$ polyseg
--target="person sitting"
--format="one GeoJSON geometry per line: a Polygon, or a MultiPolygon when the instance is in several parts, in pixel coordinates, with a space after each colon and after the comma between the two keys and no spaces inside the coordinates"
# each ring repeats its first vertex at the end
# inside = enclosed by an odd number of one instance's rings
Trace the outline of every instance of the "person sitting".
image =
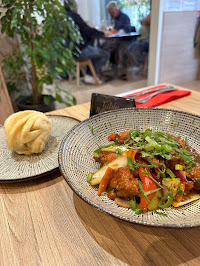
{"type": "MultiPolygon", "coordinates": [[[[98,77],[99,77],[102,68],[110,58],[110,54],[107,51],[97,47],[92,46],[96,37],[97,38],[104,36],[104,32],[102,32],[96,29],[89,26],[81,17],[77,12],[77,3],[73,0],[65,0],[64,5],[65,9],[67,12],[68,16],[70,16],[78,27],[81,35],[84,42],[81,42],[78,46],[78,47],[81,52],[79,56],[91,59],[98,77]]],[[[94,84],[96,82],[95,81],[90,71],[91,70],[87,70],[87,74],[85,75],[84,79],[86,83],[94,84]]],[[[99,79],[100,83],[102,82],[99,79]]]]}
{"type": "Polygon", "coordinates": [[[149,49],[149,45],[150,27],[150,21],[151,15],[149,14],[141,20],[141,27],[139,31],[140,35],[135,42],[131,43],[128,48],[130,54],[133,60],[134,65],[142,68],[145,62],[149,49]]]}
{"type": "Polygon", "coordinates": [[[141,22],[141,27],[139,32],[140,34],[136,41],[131,42],[128,46],[126,45],[122,45],[119,50],[118,65],[118,74],[119,78],[126,80],[127,78],[127,71],[129,67],[133,67],[134,66],[139,68],[138,74],[140,72],[146,75],[146,73],[145,73],[147,69],[146,67],[148,51],[149,51],[149,43],[150,23],[150,15],[149,13],[141,22]]]}
{"type": "Polygon", "coordinates": [[[109,13],[111,17],[114,21],[114,30],[118,32],[122,32],[129,33],[132,31],[132,27],[131,26],[129,17],[120,10],[116,2],[117,1],[111,1],[107,6],[108,13],[109,13]]]}

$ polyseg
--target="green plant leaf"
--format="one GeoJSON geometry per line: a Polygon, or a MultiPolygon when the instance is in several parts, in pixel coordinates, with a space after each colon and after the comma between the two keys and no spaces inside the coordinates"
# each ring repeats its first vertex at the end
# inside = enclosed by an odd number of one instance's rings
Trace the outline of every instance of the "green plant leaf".
{"type": "Polygon", "coordinates": [[[41,95],[42,93],[43,85],[43,81],[41,80],[39,80],[38,83],[38,89],[40,93],[41,95]]]}
{"type": "Polygon", "coordinates": [[[20,9],[17,5],[14,9],[13,7],[12,14],[12,16],[15,17],[20,11],[20,9]]]}
{"type": "MultiPolygon", "coordinates": [[[[2,63],[3,68],[6,69],[7,76],[6,81],[9,91],[11,92],[19,90],[19,94],[23,83],[28,81],[31,85],[31,75],[35,73],[31,73],[31,64],[35,62],[37,74],[34,78],[38,87],[38,95],[42,94],[43,84],[52,85],[58,74],[62,76],[65,72],[73,73],[75,66],[72,51],[73,47],[80,42],[81,36],[79,31],[72,20],[66,14],[66,12],[59,0],[51,0],[47,1],[39,0],[19,1],[21,0],[2,0],[1,3],[2,3],[1,7],[5,8],[6,14],[1,17],[0,22],[2,26],[1,31],[12,37],[13,37],[16,32],[20,38],[21,49],[16,48],[13,54],[2,63]],[[70,43],[70,48],[65,48],[65,41],[68,36],[72,36],[70,43]],[[41,26],[36,19],[36,15],[41,16],[43,22],[41,26]],[[24,67],[26,68],[26,72],[24,72],[24,67]]],[[[57,93],[57,100],[65,103],[69,106],[76,103],[76,99],[70,94],[68,90],[63,91],[59,83],[55,91],[52,86],[53,91],[57,93]]],[[[44,100],[48,103],[48,97],[44,100]]]]}
{"type": "Polygon", "coordinates": [[[16,26],[18,23],[18,19],[15,19],[11,21],[11,29],[15,27],[16,27],[16,26]]]}
{"type": "Polygon", "coordinates": [[[75,97],[73,97],[72,101],[75,106],[77,103],[77,101],[75,97]]]}
{"type": "Polygon", "coordinates": [[[46,84],[49,84],[47,85],[53,84],[53,80],[51,76],[46,76],[45,80],[46,84]]]}
{"type": "Polygon", "coordinates": [[[43,101],[44,99],[44,104],[49,105],[50,105],[50,98],[48,96],[44,96],[43,101]]]}
{"type": "Polygon", "coordinates": [[[36,46],[40,46],[40,45],[39,41],[34,40],[32,41],[36,46]]]}
{"type": "Polygon", "coordinates": [[[29,29],[27,26],[23,25],[24,30],[28,33],[31,33],[30,27],[29,29]]]}
{"type": "Polygon", "coordinates": [[[63,74],[63,70],[61,68],[57,67],[55,68],[56,70],[59,74],[63,74]]]}
{"type": "Polygon", "coordinates": [[[60,103],[64,102],[63,101],[61,95],[60,95],[56,93],[56,100],[60,103]]]}

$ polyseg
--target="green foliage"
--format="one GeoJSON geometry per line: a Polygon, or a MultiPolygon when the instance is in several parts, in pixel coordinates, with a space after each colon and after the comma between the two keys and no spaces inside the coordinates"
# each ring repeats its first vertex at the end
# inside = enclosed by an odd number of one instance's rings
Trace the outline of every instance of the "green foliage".
{"type": "MultiPolygon", "coordinates": [[[[135,8],[136,13],[137,11],[138,17],[137,24],[140,24],[140,20],[146,16],[150,13],[151,5],[151,0],[117,0],[117,5],[118,3],[119,8],[123,10],[130,6],[134,6],[135,8]]],[[[108,1],[113,1],[111,0],[110,0],[108,1]]]]}
{"type": "Polygon", "coordinates": [[[9,57],[3,60],[3,69],[6,73],[6,81],[9,94],[11,94],[16,91],[19,92],[19,89],[21,86],[26,80],[26,79],[24,71],[22,71],[22,66],[27,66],[27,62],[25,59],[25,55],[24,53],[19,51],[19,49],[16,49],[13,54],[9,57]]]}
{"type": "MultiPolygon", "coordinates": [[[[2,0],[1,7],[6,9],[6,13],[0,19],[2,26],[2,33],[6,33],[9,37],[14,38],[15,34],[19,35],[21,44],[21,48],[16,49],[14,54],[3,61],[3,68],[8,74],[7,79],[6,79],[12,90],[16,90],[18,85],[25,78],[22,74],[22,68],[25,66],[28,70],[28,74],[27,76],[32,87],[33,97],[37,100],[42,93],[44,86],[53,84],[54,80],[59,76],[63,76],[66,72],[70,74],[74,71],[74,61],[72,52],[77,43],[79,43],[81,39],[80,34],[71,18],[67,17],[64,7],[60,4],[59,0],[2,0]],[[70,38],[70,45],[66,47],[65,42],[66,38],[70,38]],[[40,25],[37,19],[37,15],[41,17],[42,21],[40,25]]],[[[66,91],[67,97],[55,95],[55,100],[66,103],[67,105],[74,104],[74,98],[66,91]]]]}
{"type": "Polygon", "coordinates": [[[117,0],[117,1],[119,8],[121,8],[122,9],[127,7],[128,6],[142,6],[140,5],[150,6],[150,4],[151,0],[117,0]]]}

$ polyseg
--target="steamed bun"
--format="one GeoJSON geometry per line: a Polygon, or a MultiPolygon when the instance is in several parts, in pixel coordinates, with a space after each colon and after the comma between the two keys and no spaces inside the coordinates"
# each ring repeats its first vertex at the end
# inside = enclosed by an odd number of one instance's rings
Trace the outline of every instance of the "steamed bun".
{"type": "Polygon", "coordinates": [[[47,116],[43,113],[36,111],[32,111],[26,110],[28,111],[21,111],[13,114],[7,118],[4,124],[6,138],[7,148],[10,150],[16,151],[19,154],[24,154],[29,155],[35,153],[40,153],[44,150],[45,145],[49,138],[51,133],[51,125],[50,121],[47,116]]]}

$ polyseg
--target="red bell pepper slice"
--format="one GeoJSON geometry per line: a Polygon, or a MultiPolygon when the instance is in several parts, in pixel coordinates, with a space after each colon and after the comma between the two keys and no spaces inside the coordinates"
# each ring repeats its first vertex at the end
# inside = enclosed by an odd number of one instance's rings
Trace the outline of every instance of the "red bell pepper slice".
{"type": "MultiPolygon", "coordinates": [[[[122,132],[118,133],[119,137],[117,139],[119,143],[123,143],[127,140],[123,138],[129,137],[129,135],[130,131],[124,131],[126,132],[122,132]]],[[[116,135],[118,134],[114,133],[110,135],[109,134],[108,139],[111,141],[115,141],[116,135]]]]}
{"type": "MultiPolygon", "coordinates": [[[[141,167],[138,170],[139,176],[142,182],[144,191],[146,192],[149,191],[156,189],[157,189],[157,186],[155,182],[150,178],[151,174],[149,170],[150,169],[148,169],[141,167]],[[145,173],[146,171],[147,175],[146,175],[142,173],[145,173]]],[[[139,207],[144,211],[147,211],[148,204],[143,194],[141,194],[139,207]]],[[[147,194],[147,198],[148,198],[150,202],[155,194],[155,192],[148,195],[147,194]]]]}
{"type": "Polygon", "coordinates": [[[171,136],[175,138],[180,144],[180,146],[181,144],[183,148],[185,145],[185,140],[183,139],[181,139],[173,135],[169,134],[171,136]]]}

